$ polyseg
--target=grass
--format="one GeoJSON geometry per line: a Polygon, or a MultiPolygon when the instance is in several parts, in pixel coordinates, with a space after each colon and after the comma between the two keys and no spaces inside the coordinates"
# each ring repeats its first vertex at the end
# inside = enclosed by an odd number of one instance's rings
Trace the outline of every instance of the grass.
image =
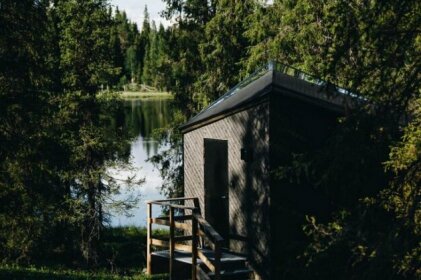
{"type": "Polygon", "coordinates": [[[114,274],[107,272],[97,272],[81,271],[58,269],[44,268],[28,267],[6,266],[0,266],[0,279],[9,280],[24,280],[28,279],[41,280],[48,280],[52,279],[57,280],[115,280],[119,279],[126,280],[149,280],[147,279],[161,280],[168,279],[168,276],[164,275],[147,276],[142,273],[139,273],[132,276],[126,276],[114,274]]]}
{"type": "MultiPolygon", "coordinates": [[[[95,271],[84,269],[80,266],[58,260],[55,262],[45,262],[39,261],[37,266],[24,266],[0,264],[0,280],[23,280],[27,279],[44,280],[54,279],[61,280],[111,280],[118,279],[129,280],[168,279],[166,275],[147,276],[142,272],[146,265],[146,237],[147,233],[145,228],[140,228],[134,227],[117,227],[105,229],[102,236],[102,244],[100,252],[100,263],[95,271]]],[[[153,234],[156,236],[164,236],[168,235],[168,231],[162,230],[154,230],[153,234]]]]}
{"type": "Polygon", "coordinates": [[[152,91],[148,92],[138,91],[125,91],[121,92],[121,97],[125,99],[140,98],[150,98],[155,97],[172,99],[173,97],[174,96],[167,92],[152,91]]]}
{"type": "MultiPolygon", "coordinates": [[[[102,250],[102,259],[107,260],[106,268],[125,273],[130,273],[146,266],[146,239],[147,231],[145,228],[131,227],[114,227],[106,230],[103,234],[102,243],[103,243],[102,250]]],[[[154,230],[153,235],[156,236],[163,236],[168,235],[168,231],[162,230],[154,230]]]]}

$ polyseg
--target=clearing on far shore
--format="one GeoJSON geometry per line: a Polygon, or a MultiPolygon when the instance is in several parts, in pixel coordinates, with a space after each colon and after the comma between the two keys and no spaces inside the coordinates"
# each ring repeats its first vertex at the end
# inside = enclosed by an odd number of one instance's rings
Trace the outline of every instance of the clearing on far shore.
{"type": "Polygon", "coordinates": [[[166,98],[173,98],[173,95],[168,92],[151,91],[147,92],[141,91],[122,91],[121,93],[121,97],[124,98],[149,98],[153,97],[166,98]]]}

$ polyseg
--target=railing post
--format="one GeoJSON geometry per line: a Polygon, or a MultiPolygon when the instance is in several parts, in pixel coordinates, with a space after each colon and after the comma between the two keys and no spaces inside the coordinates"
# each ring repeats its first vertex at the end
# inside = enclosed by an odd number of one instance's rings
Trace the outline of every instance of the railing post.
{"type": "Polygon", "coordinates": [[[197,266],[198,248],[198,222],[195,216],[196,212],[197,214],[197,209],[195,209],[193,210],[192,225],[192,280],[196,280],[197,274],[197,266]]]}
{"type": "Polygon", "coordinates": [[[151,221],[152,215],[152,204],[150,203],[148,203],[147,212],[147,216],[148,220],[147,221],[147,244],[146,242],[147,250],[147,274],[150,275],[152,274],[152,268],[151,243],[152,225],[151,221]]]}
{"type": "Polygon", "coordinates": [[[174,261],[175,241],[174,239],[175,235],[175,229],[174,212],[174,208],[170,206],[170,241],[169,239],[170,245],[170,252],[169,267],[170,279],[173,280],[175,279],[174,274],[174,261]]]}
{"type": "Polygon", "coordinates": [[[220,280],[221,278],[221,244],[218,240],[215,244],[214,257],[215,276],[214,280],[220,280]]]}
{"type": "Polygon", "coordinates": [[[194,198],[193,201],[194,207],[197,208],[193,211],[196,211],[194,212],[200,215],[201,214],[200,209],[200,203],[198,198],[194,198]]]}
{"type": "MultiPolygon", "coordinates": [[[[192,214],[197,213],[199,215],[201,215],[201,211],[199,199],[196,197],[197,198],[193,198],[193,203],[195,208],[195,212],[192,214]]],[[[197,241],[201,248],[205,247],[204,246],[204,239],[203,241],[202,237],[199,237],[198,241],[197,241]]]]}

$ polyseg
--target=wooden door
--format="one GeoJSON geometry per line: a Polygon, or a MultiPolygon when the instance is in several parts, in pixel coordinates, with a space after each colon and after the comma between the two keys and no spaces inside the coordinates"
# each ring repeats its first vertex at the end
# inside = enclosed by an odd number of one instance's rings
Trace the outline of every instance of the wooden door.
{"type": "Polygon", "coordinates": [[[205,199],[205,218],[228,243],[229,227],[229,210],[228,175],[228,140],[208,139],[204,139],[204,177],[205,199]]]}

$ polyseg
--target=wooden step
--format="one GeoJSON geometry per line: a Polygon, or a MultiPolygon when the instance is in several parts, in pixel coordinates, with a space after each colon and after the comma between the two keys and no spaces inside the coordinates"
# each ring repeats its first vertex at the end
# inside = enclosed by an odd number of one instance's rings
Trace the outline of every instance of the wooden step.
{"type": "MultiPolygon", "coordinates": [[[[228,252],[223,252],[221,256],[221,265],[226,264],[228,265],[231,264],[241,263],[245,264],[245,263],[247,259],[244,257],[228,252]]],[[[180,262],[185,263],[192,264],[192,256],[190,252],[175,250],[174,253],[174,260],[180,262]]],[[[170,256],[169,254],[169,250],[161,250],[163,251],[158,251],[152,252],[152,255],[164,258],[168,258],[168,260],[170,256]]],[[[214,256],[213,251],[205,249],[200,249],[201,252],[212,262],[214,262],[214,256]]],[[[198,264],[202,262],[198,259],[198,264]]]]}
{"type": "MultiPolygon", "coordinates": [[[[225,280],[249,280],[254,279],[252,276],[252,270],[249,269],[244,267],[245,268],[230,270],[225,270],[221,271],[220,279],[225,280]]],[[[202,266],[198,265],[197,273],[198,280],[210,280],[215,279],[215,273],[211,272],[206,272],[203,268],[202,266]]]]}
{"type": "MultiPolygon", "coordinates": [[[[243,256],[227,251],[223,251],[221,257],[221,279],[232,280],[245,280],[250,278],[252,271],[247,268],[247,259],[243,256]]],[[[190,275],[190,268],[184,266],[187,266],[191,267],[192,261],[192,254],[189,252],[175,250],[174,255],[174,259],[177,270],[177,275],[184,278],[190,275]],[[183,266],[178,266],[177,263],[183,266]]],[[[204,274],[200,275],[198,279],[214,279],[214,273],[208,270],[206,265],[198,258],[197,265],[204,274]]],[[[156,251],[152,253],[153,257],[169,261],[169,250],[163,250],[161,251],[156,251]]],[[[200,249],[205,256],[212,262],[214,262],[214,254],[212,250],[200,249]]],[[[161,263],[162,274],[168,272],[168,264],[161,263]]]]}
{"type": "MultiPolygon", "coordinates": [[[[221,279],[232,280],[247,280],[251,279],[251,276],[252,272],[250,269],[246,268],[241,268],[243,269],[225,270],[221,271],[221,279]]],[[[209,273],[208,274],[210,278],[210,279],[214,279],[214,275],[215,276],[213,272],[209,273]]]]}

